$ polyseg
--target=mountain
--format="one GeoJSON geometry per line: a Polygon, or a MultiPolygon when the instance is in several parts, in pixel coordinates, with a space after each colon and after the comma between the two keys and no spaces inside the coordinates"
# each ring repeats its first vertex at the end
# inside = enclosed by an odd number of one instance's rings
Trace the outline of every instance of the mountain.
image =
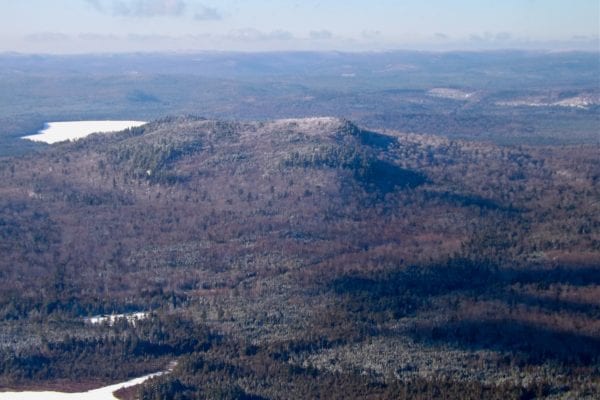
{"type": "Polygon", "coordinates": [[[332,385],[338,397],[428,398],[433,391],[449,396],[526,398],[552,394],[578,397],[598,393],[597,366],[600,359],[599,289],[600,247],[598,146],[508,147],[391,131],[374,132],[342,119],[328,117],[249,122],[235,122],[185,116],[163,118],[138,128],[57,144],[37,153],[0,160],[0,298],[0,321],[4,343],[0,349],[0,386],[33,387],[40,383],[90,386],[153,371],[177,359],[175,370],[138,390],[141,398],[249,398],[330,397],[332,385]],[[151,315],[142,321],[95,325],[83,322],[86,315],[145,311],[151,315]]]}

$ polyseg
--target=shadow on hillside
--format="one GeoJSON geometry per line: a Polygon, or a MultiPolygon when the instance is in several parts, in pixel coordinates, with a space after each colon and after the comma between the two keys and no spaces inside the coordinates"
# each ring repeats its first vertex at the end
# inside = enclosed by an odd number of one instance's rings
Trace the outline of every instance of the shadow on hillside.
{"type": "Polygon", "coordinates": [[[340,305],[356,319],[378,325],[387,321],[408,316],[418,316],[418,311],[429,309],[441,313],[442,321],[446,311],[455,316],[453,320],[410,330],[406,333],[416,340],[429,344],[444,343],[467,350],[478,350],[485,349],[511,352],[519,360],[529,363],[537,364],[552,360],[569,364],[586,365],[600,361],[600,338],[587,336],[574,331],[571,319],[573,312],[578,314],[575,318],[598,318],[599,307],[593,304],[579,303],[552,298],[543,298],[507,289],[514,284],[537,284],[543,287],[553,284],[566,284],[580,286],[600,283],[600,268],[500,269],[493,266],[485,266],[466,259],[450,259],[447,264],[426,266],[413,266],[400,270],[374,275],[351,275],[338,278],[331,282],[329,287],[336,295],[340,305]],[[464,300],[480,304],[484,311],[492,301],[495,305],[493,317],[475,321],[471,315],[461,318],[458,304],[464,300]],[[546,315],[561,314],[556,324],[563,323],[567,325],[552,327],[539,325],[535,319],[540,312],[546,315]],[[519,320],[511,313],[513,309],[519,312],[519,320]],[[527,307],[536,311],[530,314],[522,308],[527,307]],[[442,295],[444,300],[436,302],[442,295]]]}
{"type": "Polygon", "coordinates": [[[412,315],[420,309],[429,305],[432,298],[454,292],[485,292],[498,283],[494,278],[497,274],[493,268],[482,268],[467,260],[462,259],[450,260],[446,265],[420,266],[411,266],[403,269],[366,276],[355,275],[343,276],[334,280],[329,284],[331,289],[338,295],[343,305],[351,312],[357,312],[363,315],[361,319],[381,320],[381,314],[390,315],[396,318],[412,315]]]}
{"type": "Polygon", "coordinates": [[[473,206],[488,210],[494,210],[508,212],[515,212],[519,210],[511,206],[505,206],[494,200],[473,194],[461,194],[449,192],[443,192],[427,191],[425,194],[426,199],[437,199],[462,207],[468,207],[473,206]]]}
{"type": "Polygon", "coordinates": [[[530,307],[536,307],[548,312],[565,312],[571,314],[576,313],[581,314],[589,318],[600,319],[600,305],[583,302],[578,302],[548,297],[540,297],[528,294],[516,293],[512,293],[509,298],[511,302],[524,305],[530,307]]]}
{"type": "Polygon", "coordinates": [[[427,182],[427,177],[423,174],[419,172],[403,168],[384,160],[374,160],[369,163],[367,167],[359,170],[355,171],[355,178],[366,190],[371,192],[375,191],[384,194],[389,193],[398,188],[415,188],[427,182]]]}
{"type": "MultiPolygon", "coordinates": [[[[368,296],[374,299],[382,297],[400,295],[405,293],[417,297],[441,296],[456,291],[462,291],[467,293],[497,297],[504,286],[518,284],[536,284],[543,288],[553,284],[564,284],[575,286],[600,285],[600,267],[571,268],[559,267],[555,268],[501,269],[493,265],[488,265],[461,258],[452,258],[445,264],[439,264],[420,266],[411,266],[398,270],[366,275],[353,274],[335,278],[329,285],[337,294],[355,296],[368,296]]],[[[535,299],[540,304],[547,302],[544,306],[555,308],[559,306],[554,299],[535,299]]],[[[517,299],[532,302],[534,298],[528,299],[523,295],[517,299]]],[[[502,290],[503,296],[510,296],[502,290]]],[[[571,307],[577,307],[575,302],[571,307]]]]}
{"type": "Polygon", "coordinates": [[[440,326],[415,329],[408,334],[415,340],[429,344],[447,344],[467,350],[493,350],[513,353],[518,361],[536,365],[552,360],[571,365],[591,365],[600,361],[600,339],[591,337],[576,333],[563,331],[529,323],[502,318],[491,320],[464,320],[453,322],[440,326]]]}
{"type": "Polygon", "coordinates": [[[596,285],[600,284],[600,265],[597,266],[575,267],[566,267],[562,266],[558,267],[546,268],[513,269],[505,272],[508,278],[510,283],[533,284],[537,284],[543,286],[560,283],[575,286],[579,286],[596,285]]]}
{"type": "Polygon", "coordinates": [[[380,149],[385,150],[389,148],[398,144],[397,139],[391,136],[386,135],[374,132],[364,130],[360,130],[356,135],[360,140],[361,144],[380,149]]]}

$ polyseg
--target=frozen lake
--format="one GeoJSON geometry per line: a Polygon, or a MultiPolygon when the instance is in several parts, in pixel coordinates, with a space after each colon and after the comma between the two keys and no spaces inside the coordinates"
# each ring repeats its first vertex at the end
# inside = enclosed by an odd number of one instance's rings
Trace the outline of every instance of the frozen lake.
{"type": "Polygon", "coordinates": [[[133,379],[125,382],[124,382],[84,392],[74,393],[67,393],[47,391],[15,392],[0,392],[0,400],[77,400],[111,400],[116,399],[112,393],[120,389],[138,385],[151,378],[157,376],[164,374],[166,372],[160,372],[133,379]]]}
{"type": "Polygon", "coordinates": [[[51,122],[47,123],[44,129],[37,134],[21,137],[24,139],[35,141],[48,143],[50,144],[67,140],[74,140],[79,139],[94,133],[102,133],[120,131],[129,128],[143,125],[147,122],[139,121],[126,121],[106,120],[104,121],[81,121],[59,122],[51,122]]]}

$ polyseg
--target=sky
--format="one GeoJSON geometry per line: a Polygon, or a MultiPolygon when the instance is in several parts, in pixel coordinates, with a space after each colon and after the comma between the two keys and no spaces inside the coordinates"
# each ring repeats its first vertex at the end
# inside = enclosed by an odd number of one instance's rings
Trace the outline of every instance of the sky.
{"type": "Polygon", "coordinates": [[[0,52],[45,53],[59,54],[164,51],[276,51],[301,50],[378,51],[399,49],[418,50],[484,50],[507,49],[580,50],[600,51],[600,0],[218,0],[0,0],[0,52]]]}

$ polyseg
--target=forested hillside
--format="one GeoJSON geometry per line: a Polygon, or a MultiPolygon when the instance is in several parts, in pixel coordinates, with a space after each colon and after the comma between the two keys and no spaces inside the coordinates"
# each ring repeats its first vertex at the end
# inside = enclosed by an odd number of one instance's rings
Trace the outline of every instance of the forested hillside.
{"type": "Polygon", "coordinates": [[[203,398],[241,399],[328,398],[535,398],[594,398],[600,394],[600,151],[598,145],[545,147],[509,146],[454,140],[439,136],[368,130],[342,119],[324,117],[253,122],[235,122],[184,116],[161,119],[135,129],[52,145],[38,153],[0,159],[0,388],[54,387],[78,389],[159,370],[177,360],[174,371],[120,394],[126,398],[160,399],[203,398]],[[84,319],[93,314],[148,311],[146,320],[94,325],[84,319]]]}

